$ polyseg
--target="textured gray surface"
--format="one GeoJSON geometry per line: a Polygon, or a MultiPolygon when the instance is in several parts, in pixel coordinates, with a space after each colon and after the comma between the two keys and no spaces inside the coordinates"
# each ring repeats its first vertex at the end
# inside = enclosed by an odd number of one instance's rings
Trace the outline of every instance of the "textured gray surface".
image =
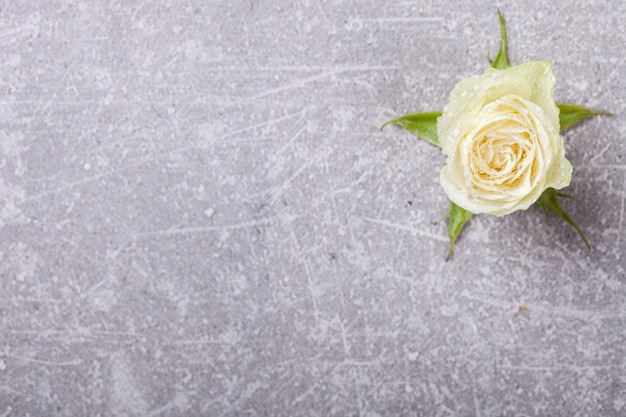
{"type": "Polygon", "coordinates": [[[0,416],[390,416],[551,416],[624,415],[626,411],[626,148],[625,3],[584,1],[539,5],[530,1],[474,2],[404,1],[385,8],[375,1],[170,1],[4,2],[0,7],[0,416]],[[464,232],[452,261],[446,263],[445,196],[437,181],[444,160],[439,151],[398,128],[377,129],[390,116],[441,108],[457,79],[481,72],[498,44],[497,6],[506,13],[512,60],[552,59],[557,77],[557,100],[615,111],[616,117],[592,119],[566,133],[567,156],[576,168],[566,207],[588,235],[594,249],[587,250],[572,229],[555,219],[549,227],[537,208],[502,218],[477,216],[464,232]]]}

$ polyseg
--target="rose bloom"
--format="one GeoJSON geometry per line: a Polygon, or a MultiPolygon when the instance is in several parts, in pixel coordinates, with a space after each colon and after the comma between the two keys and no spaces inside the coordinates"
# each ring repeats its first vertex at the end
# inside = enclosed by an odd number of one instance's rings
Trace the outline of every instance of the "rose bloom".
{"type": "Polygon", "coordinates": [[[450,100],[438,121],[438,137],[447,160],[446,166],[441,170],[440,181],[449,198],[457,205],[473,213],[486,213],[500,216],[519,210],[526,209],[535,202],[548,187],[560,189],[569,185],[573,168],[564,155],[563,139],[560,135],[559,111],[553,99],[555,79],[550,62],[530,62],[502,70],[487,69],[484,74],[461,80],[450,93],[450,100]]]}

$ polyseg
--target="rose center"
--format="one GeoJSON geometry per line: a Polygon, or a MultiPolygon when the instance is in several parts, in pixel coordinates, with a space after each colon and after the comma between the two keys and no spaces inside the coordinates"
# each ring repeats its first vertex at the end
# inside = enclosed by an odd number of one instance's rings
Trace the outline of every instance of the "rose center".
{"type": "Polygon", "coordinates": [[[506,138],[493,138],[489,136],[485,136],[475,143],[474,154],[474,161],[476,170],[479,176],[487,179],[497,177],[503,174],[515,173],[521,160],[525,158],[525,151],[519,142],[506,138]]]}

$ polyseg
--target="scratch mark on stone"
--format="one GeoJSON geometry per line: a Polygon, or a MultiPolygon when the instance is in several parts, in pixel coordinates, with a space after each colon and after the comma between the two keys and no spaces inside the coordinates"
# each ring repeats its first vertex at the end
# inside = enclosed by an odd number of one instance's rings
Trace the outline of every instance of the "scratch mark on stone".
{"type": "Polygon", "coordinates": [[[82,364],[83,362],[82,360],[78,360],[59,362],[40,360],[32,358],[20,356],[3,354],[4,357],[14,359],[47,366],[61,367],[70,366],[77,366],[82,364]]]}
{"type": "Polygon", "coordinates": [[[621,241],[621,237],[624,232],[623,226],[624,224],[624,216],[626,196],[626,172],[624,178],[622,189],[621,203],[619,221],[617,237],[616,246],[618,249],[621,241]]]}
{"type": "Polygon", "coordinates": [[[63,338],[80,337],[82,341],[88,338],[104,337],[108,338],[115,337],[130,338],[143,339],[145,336],[139,333],[115,331],[103,331],[86,329],[76,330],[49,330],[27,329],[21,330],[10,330],[6,332],[9,334],[16,334],[36,336],[38,338],[44,338],[59,337],[63,338]]]}
{"type": "Polygon", "coordinates": [[[442,18],[438,17],[393,17],[391,18],[355,18],[348,20],[351,22],[363,22],[386,23],[416,23],[433,22],[437,23],[446,21],[442,18]]]}
{"type": "Polygon", "coordinates": [[[261,98],[297,88],[303,87],[307,84],[316,81],[326,78],[349,72],[360,71],[367,71],[379,69],[375,67],[361,66],[363,67],[346,67],[332,68],[319,74],[297,80],[277,88],[267,90],[251,96],[249,99],[256,99],[261,98]]]}
{"type": "Polygon", "coordinates": [[[277,157],[282,155],[290,145],[294,143],[306,129],[306,125],[304,125],[299,128],[289,140],[288,142],[284,144],[281,148],[277,150],[273,156],[273,158],[277,158],[277,157]]]}
{"type": "Polygon", "coordinates": [[[341,332],[343,347],[346,357],[351,357],[350,349],[350,345],[348,341],[347,332],[344,324],[341,318],[337,317],[339,324],[341,332]]]}
{"type": "Polygon", "coordinates": [[[143,160],[120,168],[108,171],[95,175],[83,178],[82,179],[43,191],[37,194],[32,195],[24,199],[24,202],[28,202],[39,199],[48,195],[71,189],[77,186],[92,182],[109,176],[114,175],[145,164],[149,162],[148,160],[143,160]]]}
{"type": "Polygon", "coordinates": [[[178,228],[156,231],[150,231],[138,233],[137,232],[136,237],[157,236],[183,235],[187,234],[213,232],[213,231],[232,230],[243,229],[258,226],[266,225],[278,218],[276,216],[256,221],[251,221],[232,224],[209,226],[182,228],[178,228]]]}
{"type": "Polygon", "coordinates": [[[294,174],[286,180],[283,183],[279,188],[272,196],[270,200],[270,204],[274,204],[279,197],[289,188],[293,180],[297,177],[306,169],[312,165],[316,162],[317,158],[313,159],[296,170],[294,174]]]}
{"type": "Polygon", "coordinates": [[[72,69],[74,64],[70,64],[66,70],[60,80],[57,87],[49,98],[43,107],[42,104],[46,96],[45,91],[44,93],[33,110],[32,119],[35,119],[39,111],[49,107],[51,103],[55,100],[58,93],[62,87],[65,80],[72,69]]]}
{"type": "Polygon", "coordinates": [[[163,344],[165,345],[163,346],[183,346],[187,345],[191,346],[200,345],[223,345],[227,344],[227,343],[223,341],[207,340],[195,340],[189,339],[191,340],[185,340],[175,341],[163,344]]]}
{"type": "Polygon", "coordinates": [[[317,325],[319,325],[319,312],[317,298],[314,289],[312,278],[312,269],[310,264],[306,256],[302,254],[298,241],[292,229],[291,231],[291,236],[296,252],[294,255],[294,259],[301,259],[302,264],[304,268],[307,280],[307,284],[313,306],[315,320],[317,325]]]}
{"type": "Polygon", "coordinates": [[[526,366],[506,365],[504,366],[500,365],[499,368],[503,369],[507,369],[524,371],[541,372],[564,371],[569,371],[578,373],[593,370],[616,369],[623,369],[626,367],[623,365],[601,365],[575,366],[571,365],[553,366],[526,366]]]}
{"type": "Polygon", "coordinates": [[[275,125],[282,121],[290,119],[296,116],[301,115],[306,112],[309,108],[304,108],[297,112],[284,115],[280,117],[262,122],[239,129],[231,131],[222,135],[219,139],[224,139],[233,136],[237,134],[246,132],[260,128],[275,125]]]}
{"type": "Polygon", "coordinates": [[[443,242],[447,242],[447,238],[442,236],[436,235],[420,230],[410,226],[395,223],[385,220],[366,217],[358,217],[362,220],[375,224],[387,227],[396,230],[410,233],[413,235],[417,235],[429,238],[438,241],[443,242]]]}
{"type": "Polygon", "coordinates": [[[270,71],[300,72],[325,71],[331,71],[329,70],[344,72],[352,71],[354,72],[379,71],[400,69],[402,67],[396,66],[368,65],[350,66],[296,66],[281,66],[259,67],[259,70],[270,71]]]}
{"type": "MultiPolygon", "coordinates": [[[[626,312],[621,312],[601,314],[595,313],[591,311],[578,309],[570,306],[554,305],[548,305],[537,303],[532,303],[526,302],[525,304],[530,312],[539,312],[551,316],[559,316],[572,317],[578,319],[587,321],[620,318],[626,317],[626,312]]],[[[462,291],[460,295],[467,299],[500,308],[512,311],[516,311],[520,304],[516,302],[511,302],[494,299],[487,299],[470,295],[467,291],[462,291]]]]}

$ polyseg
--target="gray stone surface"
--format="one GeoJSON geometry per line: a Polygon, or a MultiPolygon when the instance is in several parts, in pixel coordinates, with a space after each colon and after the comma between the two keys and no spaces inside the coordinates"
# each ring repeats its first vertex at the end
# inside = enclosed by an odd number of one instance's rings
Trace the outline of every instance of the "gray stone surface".
{"type": "Polygon", "coordinates": [[[626,414],[626,145],[625,2],[501,2],[377,1],[67,1],[6,1],[0,7],[0,416],[617,416],[626,414]],[[573,230],[556,218],[549,226],[537,208],[503,217],[476,216],[464,232],[452,260],[445,263],[447,200],[437,181],[444,158],[438,150],[396,127],[377,130],[384,121],[399,114],[442,108],[459,78],[482,72],[498,45],[497,7],[502,9],[508,22],[511,58],[518,63],[533,59],[552,59],[558,80],[556,99],[614,111],[615,117],[591,119],[566,133],[567,156],[576,167],[566,208],[586,232],[594,248],[587,250],[573,230]]]}

